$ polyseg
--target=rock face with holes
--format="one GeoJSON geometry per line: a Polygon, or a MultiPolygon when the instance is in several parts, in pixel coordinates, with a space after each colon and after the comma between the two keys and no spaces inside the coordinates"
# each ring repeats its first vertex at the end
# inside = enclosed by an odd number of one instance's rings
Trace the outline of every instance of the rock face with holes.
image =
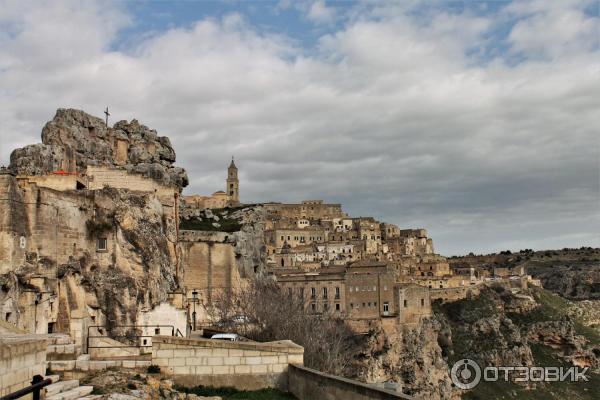
{"type": "Polygon", "coordinates": [[[12,151],[10,167],[16,175],[44,175],[60,170],[70,173],[85,173],[88,166],[121,167],[128,171],[146,176],[166,185],[172,185],[182,188],[188,185],[188,178],[184,169],[174,166],[176,155],[168,137],[159,136],[155,130],[151,129],[135,120],[116,122],[113,127],[107,127],[102,119],[90,115],[80,110],[70,109],[58,109],[54,118],[45,125],[42,131],[42,143],[28,146],[12,151]]]}
{"type": "Polygon", "coordinates": [[[47,123],[42,132],[42,144],[27,146],[12,153],[10,168],[0,170],[0,311],[3,320],[27,332],[44,333],[51,331],[70,333],[78,346],[84,344],[87,333],[94,325],[101,325],[109,334],[120,335],[139,333],[131,330],[124,331],[119,326],[136,324],[140,315],[169,300],[171,294],[179,289],[177,271],[179,262],[177,253],[178,195],[187,182],[185,171],[174,165],[175,154],[167,138],[157,136],[156,132],[135,121],[117,123],[111,128],[105,127],[102,120],[77,110],[59,109],[53,120],[47,123]],[[107,180],[112,170],[129,177],[138,186],[129,188],[127,182],[120,187],[99,184],[100,171],[107,180]],[[98,171],[95,181],[85,175],[92,166],[98,171]]]}

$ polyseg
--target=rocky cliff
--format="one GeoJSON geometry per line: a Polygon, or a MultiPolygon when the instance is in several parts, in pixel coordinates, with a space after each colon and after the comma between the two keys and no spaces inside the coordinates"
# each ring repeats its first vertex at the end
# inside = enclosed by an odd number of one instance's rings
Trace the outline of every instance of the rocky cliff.
{"type": "MultiPolygon", "coordinates": [[[[465,358],[473,359],[481,366],[568,366],[573,365],[590,368],[592,382],[600,381],[600,335],[584,324],[573,312],[572,303],[543,289],[535,288],[518,293],[513,293],[499,285],[482,289],[478,297],[435,306],[435,316],[442,326],[438,340],[450,367],[458,360],[465,358]]],[[[516,383],[512,382],[482,382],[474,390],[463,393],[463,398],[509,399],[513,398],[594,399],[599,393],[596,384],[563,382],[537,383],[516,383]]]]}
{"type": "Polygon", "coordinates": [[[437,340],[442,326],[437,320],[432,318],[423,320],[420,324],[402,327],[396,325],[392,327],[388,326],[384,329],[381,325],[375,326],[369,332],[366,338],[366,343],[360,347],[361,352],[357,354],[349,373],[351,377],[370,383],[391,381],[399,384],[403,393],[413,396],[417,399],[459,399],[459,392],[453,387],[449,374],[449,369],[437,340]]]}
{"type": "Polygon", "coordinates": [[[173,165],[176,157],[168,139],[134,120],[117,122],[112,128],[107,128],[102,120],[77,110],[59,109],[53,120],[47,123],[42,132],[42,144],[27,146],[12,153],[10,169],[0,173],[0,274],[0,308],[7,321],[29,331],[45,332],[49,329],[72,334],[78,344],[85,337],[88,326],[99,325],[116,334],[124,333],[118,326],[137,324],[138,314],[168,300],[169,294],[179,289],[177,273],[177,192],[188,183],[185,171],[173,165]],[[47,175],[58,170],[71,174],[83,174],[90,165],[114,167],[144,175],[168,187],[167,195],[151,190],[132,190],[107,187],[91,190],[85,187],[43,186],[30,176],[47,175]]]}
{"type": "Polygon", "coordinates": [[[241,277],[248,278],[264,271],[266,267],[266,250],[264,233],[266,212],[262,205],[245,205],[220,209],[212,209],[201,210],[188,206],[181,202],[180,213],[181,223],[179,228],[183,231],[187,230],[211,232],[222,232],[227,233],[228,242],[234,246],[238,269],[241,277]]]}
{"type": "Polygon", "coordinates": [[[42,175],[61,170],[71,173],[84,173],[88,165],[100,166],[121,167],[130,172],[135,172],[154,179],[165,185],[174,185],[181,188],[187,186],[188,178],[184,169],[174,166],[176,155],[167,136],[158,136],[156,131],[140,124],[137,120],[116,122],[113,127],[107,127],[102,119],[90,115],[80,110],[68,109],[58,109],[54,118],[45,125],[42,131],[42,143],[31,145],[12,151],[10,167],[17,175],[42,175]]]}

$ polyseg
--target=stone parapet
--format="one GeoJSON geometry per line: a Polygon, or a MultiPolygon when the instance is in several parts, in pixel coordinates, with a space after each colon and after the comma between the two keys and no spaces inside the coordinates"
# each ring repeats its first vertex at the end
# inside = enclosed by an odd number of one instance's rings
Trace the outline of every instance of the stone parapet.
{"type": "Polygon", "coordinates": [[[35,335],[23,335],[19,336],[0,336],[0,396],[4,396],[23,388],[29,386],[34,375],[44,375],[46,370],[46,351],[47,341],[45,337],[38,337],[35,335]]]}
{"type": "Polygon", "coordinates": [[[410,400],[412,397],[386,389],[380,388],[353,380],[340,377],[328,374],[301,366],[292,365],[289,369],[289,377],[288,388],[290,393],[300,400],[335,400],[339,399],[350,400],[392,400],[403,399],[410,400]]]}
{"type": "Polygon", "coordinates": [[[287,386],[287,373],[289,364],[295,364],[302,365],[304,349],[290,341],[269,342],[265,343],[212,340],[208,339],[191,339],[157,336],[153,338],[153,348],[152,363],[159,366],[162,372],[173,376],[176,382],[185,386],[207,385],[218,386],[232,386],[242,390],[255,390],[267,387],[277,387],[285,390],[287,386]]]}

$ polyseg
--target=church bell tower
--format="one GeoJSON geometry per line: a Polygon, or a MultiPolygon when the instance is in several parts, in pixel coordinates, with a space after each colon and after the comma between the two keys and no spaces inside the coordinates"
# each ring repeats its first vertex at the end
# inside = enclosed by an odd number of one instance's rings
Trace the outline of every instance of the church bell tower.
{"type": "Polygon", "coordinates": [[[239,189],[238,170],[234,162],[233,156],[231,162],[228,168],[228,173],[226,183],[226,191],[230,205],[239,205],[239,189]]]}

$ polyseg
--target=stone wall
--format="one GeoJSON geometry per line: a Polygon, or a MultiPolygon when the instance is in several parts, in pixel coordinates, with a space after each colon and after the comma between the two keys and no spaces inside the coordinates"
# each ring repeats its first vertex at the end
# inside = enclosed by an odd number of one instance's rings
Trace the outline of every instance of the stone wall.
{"type": "MultiPolygon", "coordinates": [[[[30,385],[33,375],[44,375],[46,370],[46,351],[47,343],[45,339],[31,336],[0,337],[0,396],[5,396],[8,394],[30,385]]],[[[32,398],[30,395],[23,399],[32,398]]]]}
{"type": "Polygon", "coordinates": [[[290,365],[288,375],[288,391],[300,400],[336,400],[340,399],[349,400],[374,400],[411,399],[411,397],[390,390],[379,388],[353,380],[327,374],[297,365],[290,365]]]}
{"type": "Polygon", "coordinates": [[[179,188],[172,186],[164,185],[151,178],[139,174],[131,173],[124,169],[105,167],[88,166],[86,172],[86,181],[88,190],[97,190],[101,189],[105,186],[126,189],[134,191],[150,192],[154,193],[162,200],[173,202],[175,194],[179,192],[179,188]]]}
{"type": "MultiPolygon", "coordinates": [[[[224,294],[239,287],[240,279],[234,246],[230,243],[221,243],[209,241],[200,241],[198,242],[180,242],[179,246],[183,268],[183,284],[187,291],[188,298],[192,298],[192,290],[198,292],[199,306],[210,304],[224,294]]],[[[201,321],[207,318],[199,308],[198,311],[201,315],[197,318],[201,321]]]]}
{"type": "Polygon", "coordinates": [[[172,335],[177,336],[179,331],[182,335],[187,336],[187,318],[188,318],[186,309],[176,307],[166,302],[164,302],[150,310],[141,310],[138,314],[137,321],[138,325],[142,326],[141,331],[140,345],[145,346],[151,346],[153,337],[161,335],[172,335]]]}
{"type": "Polygon", "coordinates": [[[267,387],[277,387],[285,390],[287,386],[287,375],[289,364],[295,364],[302,365],[304,349],[290,341],[284,341],[263,343],[251,342],[239,342],[203,339],[189,339],[161,336],[153,337],[153,345],[152,364],[160,366],[161,372],[172,376],[176,383],[190,387],[200,385],[210,385],[218,387],[230,386],[242,390],[256,390],[267,387]]]}
{"type": "Polygon", "coordinates": [[[440,289],[430,289],[430,298],[432,302],[435,300],[440,300],[443,302],[450,301],[454,301],[466,298],[470,296],[475,296],[479,295],[480,287],[478,286],[467,286],[465,287],[448,288],[440,289]]]}

